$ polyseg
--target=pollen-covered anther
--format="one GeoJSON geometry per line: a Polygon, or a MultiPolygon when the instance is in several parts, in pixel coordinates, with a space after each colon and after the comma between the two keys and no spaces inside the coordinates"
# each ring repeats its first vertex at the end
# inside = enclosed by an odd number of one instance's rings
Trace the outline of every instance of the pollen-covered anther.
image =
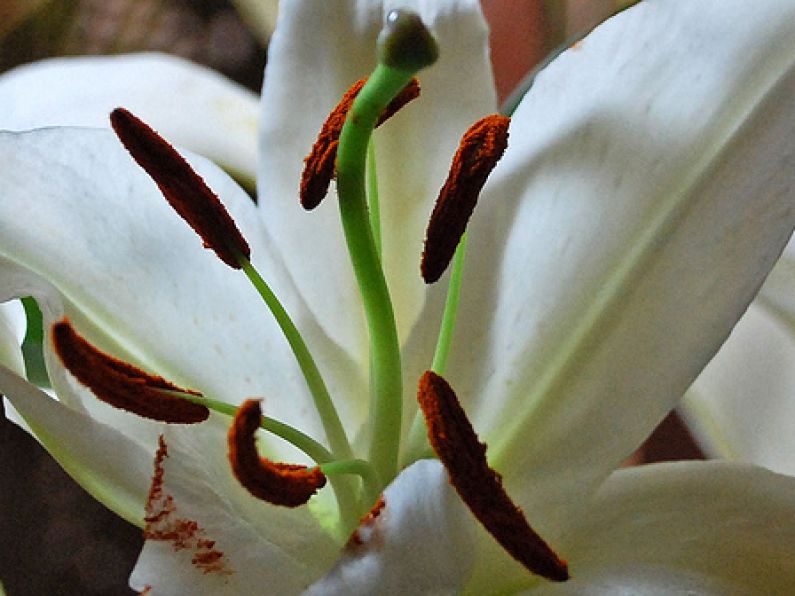
{"type": "Polygon", "coordinates": [[[250,259],[250,248],[219,198],[176,150],[156,132],[146,124],[124,108],[116,108],[111,114],[110,119],[114,130],[129,153],[154,181],[170,205],[194,230],[202,239],[205,247],[213,250],[224,263],[236,269],[241,269],[240,258],[250,259]]]}
{"type": "MultiPolygon", "coordinates": [[[[300,202],[305,209],[310,210],[318,206],[327,194],[329,185],[335,174],[335,164],[340,135],[348,113],[355,99],[368,79],[364,78],[353,84],[327,118],[309,155],[305,158],[300,190],[300,202]]],[[[414,79],[390,102],[375,125],[379,126],[391,117],[405,105],[419,96],[420,88],[418,80],[414,79]]]]}
{"type": "Polygon", "coordinates": [[[82,384],[89,388],[100,400],[120,409],[148,418],[169,423],[197,423],[206,420],[210,411],[204,406],[165,392],[174,391],[199,396],[197,392],[183,389],[159,377],[148,373],[97,349],[75,331],[67,318],[52,326],[52,340],[54,348],[66,369],[82,384]]]}
{"type": "Polygon", "coordinates": [[[500,475],[489,467],[486,458],[486,446],[480,443],[453,390],[441,376],[429,371],[424,374],[419,383],[418,400],[426,420],[431,445],[448,472],[451,483],[475,516],[509,554],[533,573],[554,581],[566,581],[569,576],[566,562],[560,559],[557,555],[529,525],[523,513],[512,501],[504,489],[500,475]]]}
{"type": "Polygon", "coordinates": [[[507,147],[510,118],[494,114],[486,117],[473,124],[463,136],[452,163],[448,177],[439,194],[427,228],[425,246],[421,262],[421,274],[426,283],[433,283],[441,277],[453,256],[476,205],[480,193],[488,177],[507,147]]]}
{"type": "Polygon", "coordinates": [[[260,425],[261,413],[259,400],[246,400],[238,409],[228,433],[228,453],[233,472],[240,483],[254,496],[269,503],[289,507],[295,507],[305,504],[326,482],[326,478],[319,468],[311,468],[301,465],[276,463],[259,456],[256,446],[255,434],[260,425]]]}

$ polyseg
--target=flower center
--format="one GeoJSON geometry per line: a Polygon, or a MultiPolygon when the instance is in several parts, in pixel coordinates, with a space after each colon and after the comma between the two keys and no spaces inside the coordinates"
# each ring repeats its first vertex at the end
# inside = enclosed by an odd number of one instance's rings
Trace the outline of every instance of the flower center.
{"type": "MultiPolygon", "coordinates": [[[[136,162],[151,176],[169,203],[226,265],[244,272],[271,312],[295,355],[324,429],[328,446],[292,427],[261,414],[259,401],[247,400],[240,408],[179,387],[99,351],[77,334],[66,319],[53,326],[54,347],[67,369],[103,401],[143,416],[171,423],[200,423],[213,411],[233,417],[228,437],[229,458],[234,475],[254,497],[286,507],[302,506],[329,481],[339,506],[339,536],[348,536],[399,471],[403,393],[400,347],[395,316],[382,265],[377,185],[371,133],[421,92],[415,73],[436,61],[438,52],[434,38],[415,14],[393,10],[378,40],[378,65],[368,78],[355,83],[328,117],[304,165],[300,196],[301,204],[309,211],[321,202],[335,177],[340,214],[350,259],[361,296],[369,337],[370,409],[370,443],[367,457],[357,460],[320,371],[306,343],[284,307],[251,263],[249,246],[216,195],[165,140],[128,111],[119,108],[110,115],[113,128],[136,162]],[[274,462],[259,456],[254,438],[261,427],[303,450],[317,465],[312,467],[274,462]]],[[[463,269],[465,230],[483,185],[507,146],[509,118],[493,114],[477,122],[465,133],[430,219],[420,269],[426,283],[435,283],[453,260],[448,296],[433,364],[420,381],[419,395],[420,411],[410,432],[404,466],[426,455],[429,445],[447,469],[454,487],[479,521],[511,555],[533,572],[553,580],[568,579],[566,565],[536,534],[502,488],[499,475],[488,466],[485,453],[452,389],[442,377],[450,350],[463,269]]]]}

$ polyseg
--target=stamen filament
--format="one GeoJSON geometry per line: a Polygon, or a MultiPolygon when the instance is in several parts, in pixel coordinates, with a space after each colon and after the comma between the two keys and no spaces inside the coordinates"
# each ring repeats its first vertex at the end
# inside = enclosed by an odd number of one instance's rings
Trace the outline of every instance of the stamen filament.
{"type": "Polygon", "coordinates": [[[441,325],[433,360],[431,370],[439,375],[444,375],[452,344],[461,292],[466,251],[467,236],[465,232],[460,240],[454,256],[451,273],[441,325]]]}
{"type": "Polygon", "coordinates": [[[262,277],[249,260],[241,257],[240,262],[242,269],[262,298],[276,320],[291,348],[302,372],[313,399],[315,407],[323,425],[331,451],[335,458],[344,459],[352,459],[352,451],[340,419],[321,374],[303,338],[284,307],[262,277]]]}
{"type": "MultiPolygon", "coordinates": [[[[431,368],[430,370],[440,376],[445,374],[447,363],[451,350],[462,286],[466,252],[467,234],[465,233],[461,238],[453,259],[445,305],[431,368]]],[[[427,437],[426,421],[419,408],[410,429],[402,464],[406,465],[432,453],[427,437]]]]}
{"type": "Polygon", "coordinates": [[[381,113],[389,103],[411,80],[413,73],[379,64],[355,100],[341,133],[337,157],[337,186],[341,218],[350,256],[362,299],[370,337],[371,381],[371,442],[369,458],[383,486],[397,474],[397,447],[400,443],[402,410],[402,381],[400,351],[394,313],[380,258],[375,243],[367,206],[366,167],[368,146],[372,132],[381,113]]]}
{"type": "Polygon", "coordinates": [[[335,461],[322,464],[318,466],[326,476],[332,477],[336,475],[356,475],[361,477],[366,486],[376,486],[377,480],[373,468],[367,461],[360,459],[335,461]]]}
{"type": "MultiPolygon", "coordinates": [[[[289,425],[267,416],[263,415],[259,427],[284,440],[303,452],[318,464],[332,462],[334,458],[330,451],[312,437],[289,425]]],[[[211,398],[196,396],[181,392],[165,390],[161,392],[184,398],[189,401],[203,405],[213,411],[234,418],[239,407],[232,404],[211,398]]]]}

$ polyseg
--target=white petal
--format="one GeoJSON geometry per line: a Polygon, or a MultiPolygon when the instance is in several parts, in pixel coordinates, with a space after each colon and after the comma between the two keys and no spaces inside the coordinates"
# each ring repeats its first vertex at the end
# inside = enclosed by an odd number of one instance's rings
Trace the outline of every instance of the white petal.
{"type": "Polygon", "coordinates": [[[371,72],[375,64],[375,38],[389,9],[400,7],[417,11],[436,35],[440,46],[440,62],[419,74],[423,95],[377,131],[376,142],[385,267],[397,314],[400,338],[405,338],[417,318],[424,301],[425,288],[419,277],[419,262],[427,220],[461,136],[473,121],[497,109],[487,50],[487,32],[478,3],[473,0],[449,2],[348,0],[341,2],[294,1],[282,4],[280,19],[270,47],[262,104],[261,163],[259,173],[260,203],[268,229],[285,254],[286,263],[324,329],[354,355],[363,354],[366,340],[361,314],[349,312],[359,299],[343,238],[334,189],[321,206],[307,214],[298,203],[298,190],[303,161],[313,144],[324,120],[350,85],[371,72]]]}
{"type": "Polygon", "coordinates": [[[474,519],[449,483],[446,471],[437,460],[422,460],[405,469],[384,492],[384,506],[373,520],[369,520],[358,530],[357,537],[361,543],[349,543],[343,556],[332,571],[308,590],[306,595],[350,595],[455,594],[460,592],[473,562],[473,551],[469,548],[473,539],[474,519]]]}
{"type": "Polygon", "coordinates": [[[144,504],[151,477],[151,453],[119,432],[57,401],[24,380],[5,366],[0,365],[0,389],[42,444],[71,477],[93,496],[123,518],[134,524],[142,524],[144,504]]]}
{"type": "Polygon", "coordinates": [[[689,427],[696,433],[702,445],[711,455],[755,463],[782,473],[795,475],[795,437],[792,432],[795,415],[795,337],[790,328],[756,301],[737,325],[729,339],[693,385],[684,403],[689,427]]]}
{"type": "Polygon", "coordinates": [[[256,95],[209,69],[173,56],[152,53],[102,57],[80,57],[51,59],[19,67],[0,76],[0,129],[23,130],[48,126],[71,126],[108,127],[110,110],[120,106],[126,107],[175,143],[207,157],[252,181],[256,166],[258,106],[256,95]]]}
{"type": "Polygon", "coordinates": [[[26,323],[24,310],[18,301],[0,303],[0,363],[20,375],[24,375],[24,365],[20,348],[25,335],[26,323]]]}
{"type": "MultiPolygon", "coordinates": [[[[267,586],[267,591],[276,594],[296,594],[308,586],[331,566],[340,549],[312,518],[308,506],[292,509],[271,505],[253,498],[233,476],[226,454],[227,446],[226,433],[228,420],[213,415],[207,422],[189,427],[169,427],[164,435],[169,455],[164,462],[164,498],[170,497],[171,511],[163,514],[159,529],[166,531],[173,530],[182,541],[148,539],[130,580],[131,586],[139,591],[151,585],[153,596],[222,595],[258,594],[267,586]],[[195,555],[213,551],[223,554],[209,566],[203,566],[195,555]],[[195,522],[198,527],[186,530],[184,521],[195,522]],[[200,541],[214,540],[212,545],[200,541]]],[[[149,515],[160,513],[157,505],[149,515]]]]}
{"type": "Polygon", "coordinates": [[[573,579],[560,585],[542,584],[526,593],[610,595],[673,594],[788,594],[795,585],[795,522],[795,479],[752,467],[712,462],[692,462],[649,466],[619,471],[607,481],[585,517],[581,519],[566,551],[573,579]]]}
{"type": "Polygon", "coordinates": [[[760,291],[760,295],[757,301],[760,305],[776,315],[789,327],[791,332],[795,332],[795,240],[791,240],[787,246],[782,257],[774,268],[760,291]]]}
{"type": "Polygon", "coordinates": [[[571,519],[569,506],[585,496],[644,439],[673,406],[730,332],[786,243],[795,222],[795,25],[795,4],[778,0],[753,3],[733,0],[645,2],[606,23],[541,74],[513,120],[510,145],[479,203],[486,222],[473,221],[460,328],[448,378],[467,402],[479,432],[488,441],[495,467],[504,473],[509,493],[520,496],[531,523],[552,540],[571,519]]]}
{"type": "MultiPolygon", "coordinates": [[[[0,156],[5,166],[0,174],[0,255],[7,258],[0,267],[0,300],[32,294],[41,301],[46,324],[68,313],[80,333],[103,349],[164,376],[178,384],[233,403],[252,396],[265,397],[264,411],[323,439],[306,390],[286,341],[264,306],[243,275],[223,265],[211,251],[202,249],[200,239],[169,207],[150,180],[107,131],[83,129],[46,129],[29,133],[0,135],[0,156]]],[[[231,179],[205,159],[191,158],[199,173],[222,198],[252,246],[253,259],[265,276],[274,277],[274,291],[285,299],[300,327],[309,333],[312,346],[341,395],[356,382],[335,350],[316,330],[291,287],[280,262],[262,230],[255,206],[231,179]]],[[[135,417],[117,412],[88,396],[83,403],[114,426],[135,417]]],[[[56,389],[69,392],[69,383],[53,356],[48,362],[56,389]]],[[[343,414],[356,409],[355,391],[343,405],[343,414]]]]}

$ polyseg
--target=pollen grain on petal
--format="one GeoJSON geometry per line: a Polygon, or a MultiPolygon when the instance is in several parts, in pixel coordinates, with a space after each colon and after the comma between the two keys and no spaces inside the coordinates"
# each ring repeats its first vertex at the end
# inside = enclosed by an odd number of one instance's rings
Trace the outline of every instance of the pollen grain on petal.
{"type": "Polygon", "coordinates": [[[225,554],[217,548],[216,541],[207,538],[205,529],[201,527],[197,521],[183,517],[178,510],[174,497],[165,488],[165,461],[169,457],[167,443],[161,434],[154,462],[154,472],[145,508],[145,518],[144,539],[169,543],[175,551],[189,551],[191,555],[190,563],[204,574],[227,576],[233,573],[225,554]]]}
{"type": "Polygon", "coordinates": [[[357,528],[351,535],[346,545],[346,549],[351,550],[356,550],[366,545],[378,544],[380,541],[380,536],[377,529],[377,522],[383,511],[386,506],[386,501],[383,493],[368,513],[361,519],[357,528]]]}
{"type": "Polygon", "coordinates": [[[500,475],[488,466],[486,458],[486,446],[480,443],[453,390],[441,376],[429,371],[424,374],[419,383],[418,400],[426,420],[431,445],[448,472],[451,483],[475,516],[509,554],[533,573],[555,581],[566,581],[569,577],[567,566],[530,526],[523,513],[512,501],[504,489],[500,475]]]}
{"type": "Polygon", "coordinates": [[[453,256],[476,205],[480,193],[488,177],[507,147],[510,118],[494,114],[486,117],[473,124],[464,135],[452,163],[448,177],[439,194],[427,228],[425,246],[421,262],[421,274],[426,283],[433,283],[441,277],[453,256]]]}
{"type": "Polygon", "coordinates": [[[172,207],[194,230],[202,239],[206,248],[211,248],[225,264],[240,270],[239,257],[250,258],[250,248],[219,198],[176,150],[156,132],[146,124],[124,108],[116,108],[111,114],[110,119],[114,130],[125,147],[135,160],[155,182],[163,195],[172,207]]]}
{"type": "Polygon", "coordinates": [[[256,446],[255,434],[260,425],[261,413],[259,400],[246,400],[239,408],[228,433],[228,453],[233,472],[240,483],[254,496],[269,503],[290,507],[295,507],[305,504],[326,482],[326,478],[319,468],[310,468],[300,465],[277,463],[259,456],[256,446]]]}
{"type": "MultiPolygon", "coordinates": [[[[364,78],[353,84],[328,116],[309,155],[305,158],[300,190],[301,205],[308,210],[315,209],[325,197],[331,181],[335,175],[335,164],[340,135],[348,113],[355,99],[368,79],[364,78]]],[[[418,80],[414,79],[390,102],[381,115],[376,125],[379,126],[391,117],[405,105],[419,96],[420,88],[418,80]]]]}
{"type": "Polygon", "coordinates": [[[117,408],[148,418],[164,422],[185,424],[203,422],[209,415],[209,410],[204,406],[164,392],[172,390],[199,396],[198,393],[180,388],[162,378],[148,373],[97,349],[75,331],[68,319],[63,319],[53,325],[51,334],[54,348],[66,369],[82,384],[89,388],[99,399],[117,408]]]}

